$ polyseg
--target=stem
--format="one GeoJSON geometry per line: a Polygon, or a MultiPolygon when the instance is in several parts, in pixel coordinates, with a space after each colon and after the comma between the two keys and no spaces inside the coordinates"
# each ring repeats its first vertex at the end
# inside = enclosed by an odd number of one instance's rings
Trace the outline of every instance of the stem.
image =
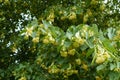
{"type": "Polygon", "coordinates": [[[94,54],[95,54],[91,63],[91,65],[93,65],[97,55],[96,46],[94,48],[94,51],[95,49],[94,54]]]}

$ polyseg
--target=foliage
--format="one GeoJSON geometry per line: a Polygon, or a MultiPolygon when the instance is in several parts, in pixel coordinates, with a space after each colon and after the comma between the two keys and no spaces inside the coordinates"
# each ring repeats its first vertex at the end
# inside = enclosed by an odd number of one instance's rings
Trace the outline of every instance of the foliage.
{"type": "Polygon", "coordinates": [[[89,80],[87,79],[94,80],[120,80],[120,58],[119,60],[120,54],[120,30],[119,11],[119,0],[109,1],[105,2],[101,0],[89,0],[85,1],[81,0],[36,0],[5,0],[4,1],[0,0],[0,80],[46,80],[89,80]]]}

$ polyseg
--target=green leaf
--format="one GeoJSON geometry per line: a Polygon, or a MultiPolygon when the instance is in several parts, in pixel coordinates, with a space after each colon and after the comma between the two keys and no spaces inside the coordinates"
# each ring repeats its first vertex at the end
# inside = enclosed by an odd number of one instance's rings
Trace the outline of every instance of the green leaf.
{"type": "Polygon", "coordinates": [[[88,39],[87,38],[86,42],[89,47],[92,48],[94,47],[94,42],[93,44],[94,37],[92,37],[88,39]]]}
{"type": "Polygon", "coordinates": [[[64,46],[67,47],[68,47],[73,43],[71,41],[67,40],[64,42],[64,46]]]}
{"type": "Polygon", "coordinates": [[[71,40],[71,39],[73,35],[72,33],[68,32],[66,32],[66,37],[71,40]]]}
{"type": "Polygon", "coordinates": [[[110,40],[106,39],[104,40],[102,41],[104,42],[102,42],[105,48],[109,51],[113,53],[117,52],[113,45],[112,45],[110,40]]]}
{"type": "Polygon", "coordinates": [[[36,32],[33,32],[31,36],[34,38],[36,37],[36,32]]]}
{"type": "Polygon", "coordinates": [[[110,70],[112,70],[117,66],[115,64],[111,63],[110,64],[110,70]]]}
{"type": "Polygon", "coordinates": [[[98,36],[98,28],[96,24],[92,24],[92,27],[89,28],[95,33],[95,36],[98,36]]]}
{"type": "Polygon", "coordinates": [[[0,74],[3,78],[5,74],[5,73],[2,73],[0,74]]]}
{"type": "Polygon", "coordinates": [[[70,26],[67,30],[66,34],[67,33],[69,33],[74,35],[78,30],[76,27],[77,26],[70,26]]]}
{"type": "Polygon", "coordinates": [[[31,23],[32,26],[37,26],[38,24],[38,20],[36,19],[34,19],[31,23]]]}
{"type": "Polygon", "coordinates": [[[67,63],[63,64],[62,65],[62,69],[66,69],[69,68],[69,64],[65,64],[67,63]]]}
{"type": "Polygon", "coordinates": [[[98,71],[105,69],[106,65],[104,64],[100,64],[102,65],[97,66],[96,70],[97,68],[97,72],[98,71]]]}
{"type": "Polygon", "coordinates": [[[117,62],[117,68],[119,68],[120,70],[120,62],[117,62]]]}
{"type": "Polygon", "coordinates": [[[102,41],[106,38],[102,35],[105,34],[101,31],[103,30],[100,30],[97,37],[100,37],[98,38],[102,41]]]}
{"type": "Polygon", "coordinates": [[[109,76],[109,80],[120,80],[120,73],[118,72],[112,72],[114,71],[110,72],[108,76],[109,76]]]}
{"type": "Polygon", "coordinates": [[[94,53],[94,48],[92,48],[88,50],[86,56],[87,57],[88,57],[94,53]]]}
{"type": "Polygon", "coordinates": [[[49,29],[47,28],[53,26],[48,22],[44,20],[42,21],[46,30],[47,29],[49,29]]]}
{"type": "Polygon", "coordinates": [[[87,49],[89,47],[85,44],[81,46],[80,45],[80,49],[83,51],[87,49]]]}
{"type": "Polygon", "coordinates": [[[112,39],[115,33],[115,29],[113,28],[108,28],[107,32],[109,33],[107,34],[110,40],[111,39],[112,39]]]}

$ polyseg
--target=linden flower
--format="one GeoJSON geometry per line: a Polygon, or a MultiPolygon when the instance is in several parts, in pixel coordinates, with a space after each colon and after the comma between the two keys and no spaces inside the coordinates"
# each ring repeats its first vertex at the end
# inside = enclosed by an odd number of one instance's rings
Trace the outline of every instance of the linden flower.
{"type": "Polygon", "coordinates": [[[95,80],[103,80],[98,76],[94,77],[97,79],[95,80]]]}
{"type": "Polygon", "coordinates": [[[88,21],[88,19],[89,15],[87,13],[85,16],[84,14],[83,21],[84,23],[88,21]]]}
{"type": "Polygon", "coordinates": [[[22,78],[18,79],[19,80],[27,80],[26,77],[20,77],[22,78]]]}
{"type": "Polygon", "coordinates": [[[96,5],[98,2],[99,1],[93,0],[91,1],[91,5],[96,5]]]}
{"type": "Polygon", "coordinates": [[[68,51],[68,54],[73,56],[74,54],[75,56],[75,51],[77,50],[74,49],[72,49],[68,51]]]}
{"type": "Polygon", "coordinates": [[[86,32],[87,31],[89,26],[88,25],[84,25],[83,27],[83,31],[86,32]]]}
{"type": "Polygon", "coordinates": [[[64,45],[65,40],[64,39],[61,41],[61,45],[64,45]]]}
{"type": "Polygon", "coordinates": [[[107,59],[111,57],[110,56],[107,51],[105,53],[104,51],[103,57],[107,59]]]}
{"type": "Polygon", "coordinates": [[[41,23],[40,26],[40,28],[44,28],[44,24],[41,23]]]}
{"type": "Polygon", "coordinates": [[[26,34],[27,36],[31,36],[33,31],[33,27],[29,28],[26,28],[27,32],[26,30],[26,34]]]}
{"type": "Polygon", "coordinates": [[[78,47],[81,45],[77,42],[73,42],[73,47],[77,48],[78,47]]]}
{"type": "Polygon", "coordinates": [[[74,10],[77,10],[76,6],[74,6],[73,5],[72,10],[76,11],[74,10]]]}
{"type": "Polygon", "coordinates": [[[100,64],[104,62],[105,62],[106,59],[102,56],[99,56],[97,57],[95,62],[98,64],[100,64]]]}
{"type": "Polygon", "coordinates": [[[50,22],[54,22],[54,20],[55,16],[53,12],[51,13],[50,14],[47,18],[47,20],[52,21],[50,22]]]}
{"type": "Polygon", "coordinates": [[[84,64],[81,66],[84,70],[88,71],[88,66],[85,64],[84,64]]]}
{"type": "Polygon", "coordinates": [[[76,18],[76,13],[75,12],[71,12],[69,16],[69,20],[75,20],[76,18]]]}
{"type": "Polygon", "coordinates": [[[60,51],[61,56],[63,57],[67,57],[68,55],[69,54],[65,51],[60,51]]]}
{"type": "Polygon", "coordinates": [[[55,39],[51,36],[50,35],[49,40],[51,43],[55,43],[55,39]]]}
{"type": "Polygon", "coordinates": [[[86,34],[85,32],[81,32],[81,37],[85,38],[86,34]]]}
{"type": "Polygon", "coordinates": [[[103,4],[100,6],[100,10],[103,11],[105,8],[105,4],[103,4]]]}
{"type": "Polygon", "coordinates": [[[66,72],[65,72],[67,76],[69,76],[73,74],[73,71],[71,70],[66,70],[66,72]]]}
{"type": "Polygon", "coordinates": [[[85,43],[84,42],[84,39],[81,38],[79,32],[79,30],[75,35],[76,39],[74,39],[75,41],[81,44],[85,43]]]}
{"type": "Polygon", "coordinates": [[[92,36],[94,35],[94,32],[90,30],[89,31],[89,35],[92,36]]]}
{"type": "Polygon", "coordinates": [[[59,11],[59,13],[60,15],[64,13],[63,11],[59,11]]]}
{"type": "Polygon", "coordinates": [[[120,68],[115,68],[114,71],[119,72],[120,72],[120,68]]]}
{"type": "Polygon", "coordinates": [[[78,38],[74,41],[80,45],[83,45],[85,41],[85,40],[81,38],[78,38]]]}
{"type": "Polygon", "coordinates": [[[50,43],[49,42],[49,40],[45,38],[44,40],[43,38],[43,43],[46,44],[50,43]]]}
{"type": "Polygon", "coordinates": [[[78,74],[78,70],[72,70],[73,75],[74,74],[78,74]]]}
{"type": "Polygon", "coordinates": [[[119,37],[120,35],[120,30],[119,30],[116,32],[119,37]]]}
{"type": "Polygon", "coordinates": [[[91,16],[92,16],[92,13],[90,9],[88,9],[87,12],[88,15],[91,16]]]}
{"type": "MultiPolygon", "coordinates": [[[[9,0],[5,0],[4,2],[5,4],[9,4],[9,0]]],[[[0,2],[1,2],[1,1],[0,0],[0,2]]]]}
{"type": "Polygon", "coordinates": [[[42,61],[41,57],[38,57],[36,61],[37,64],[40,64],[42,61]]]}
{"type": "Polygon", "coordinates": [[[61,16],[61,18],[59,18],[63,21],[68,18],[65,16],[61,16]]]}
{"type": "Polygon", "coordinates": [[[55,68],[52,68],[47,70],[49,71],[47,72],[52,73],[57,73],[61,71],[57,68],[53,69],[55,68]]]}
{"type": "Polygon", "coordinates": [[[75,61],[77,65],[80,65],[81,64],[81,60],[80,59],[76,59],[75,61]]]}
{"type": "Polygon", "coordinates": [[[39,37],[36,37],[32,39],[33,44],[34,43],[38,43],[39,41],[39,37]]]}

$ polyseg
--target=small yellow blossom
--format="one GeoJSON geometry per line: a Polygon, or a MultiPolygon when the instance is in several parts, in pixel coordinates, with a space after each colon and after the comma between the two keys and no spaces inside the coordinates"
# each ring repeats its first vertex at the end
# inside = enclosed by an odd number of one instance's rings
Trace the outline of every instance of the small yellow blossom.
{"type": "Polygon", "coordinates": [[[39,41],[39,37],[36,37],[32,39],[33,44],[34,43],[38,43],[39,41]]]}
{"type": "Polygon", "coordinates": [[[87,13],[85,16],[84,14],[83,21],[85,24],[88,20],[89,15],[87,13]]]}
{"type": "Polygon", "coordinates": [[[75,20],[76,18],[76,13],[75,12],[71,12],[69,16],[69,20],[75,20]]]}
{"type": "Polygon", "coordinates": [[[103,80],[98,76],[96,76],[95,79],[98,80],[103,80]]]}
{"type": "Polygon", "coordinates": [[[77,8],[78,7],[74,6],[72,8],[73,11],[77,10],[77,8]]]}
{"type": "Polygon", "coordinates": [[[74,49],[72,49],[68,51],[68,54],[73,56],[74,54],[75,56],[75,51],[77,50],[74,49]]]}
{"type": "Polygon", "coordinates": [[[54,12],[51,12],[49,16],[48,15],[47,20],[52,21],[50,22],[54,22],[54,18],[55,18],[54,12]]]}
{"type": "Polygon", "coordinates": [[[27,36],[31,36],[33,31],[33,27],[29,28],[26,28],[27,32],[26,30],[26,34],[27,36]]]}
{"type": "Polygon", "coordinates": [[[101,63],[105,62],[106,59],[102,56],[98,56],[96,59],[96,63],[98,64],[102,64],[101,63]]]}
{"type": "Polygon", "coordinates": [[[80,59],[76,59],[75,61],[77,65],[81,65],[81,60],[80,59]]]}
{"type": "Polygon", "coordinates": [[[88,66],[85,64],[84,64],[80,67],[82,68],[87,71],[88,71],[88,66]]]}
{"type": "Polygon", "coordinates": [[[59,18],[63,21],[68,18],[65,16],[61,16],[61,18],[59,18]]]}
{"type": "Polygon", "coordinates": [[[88,16],[92,16],[92,13],[90,9],[88,9],[87,12],[88,16]]]}
{"type": "Polygon", "coordinates": [[[69,54],[65,51],[60,51],[61,56],[63,57],[67,57],[68,55],[69,54]]]}
{"type": "Polygon", "coordinates": [[[49,38],[50,43],[54,43],[53,44],[55,43],[55,39],[51,36],[49,38]]]}
{"type": "Polygon", "coordinates": [[[19,80],[27,80],[26,77],[20,77],[22,78],[18,79],[19,80]]]}

